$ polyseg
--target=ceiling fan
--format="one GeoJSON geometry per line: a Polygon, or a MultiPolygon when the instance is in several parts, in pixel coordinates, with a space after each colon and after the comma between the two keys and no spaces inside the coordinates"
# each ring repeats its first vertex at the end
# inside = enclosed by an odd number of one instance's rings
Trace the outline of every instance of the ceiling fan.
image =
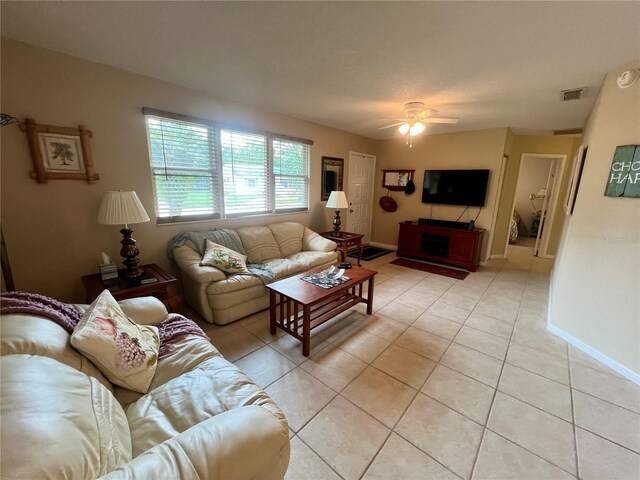
{"type": "Polygon", "coordinates": [[[395,123],[378,128],[383,129],[399,126],[399,130],[402,135],[406,135],[406,143],[412,148],[412,137],[425,131],[425,123],[444,123],[453,124],[458,122],[459,118],[449,117],[439,117],[433,116],[437,111],[433,109],[426,108],[423,102],[410,102],[405,104],[403,108],[404,118],[397,118],[395,123]]]}

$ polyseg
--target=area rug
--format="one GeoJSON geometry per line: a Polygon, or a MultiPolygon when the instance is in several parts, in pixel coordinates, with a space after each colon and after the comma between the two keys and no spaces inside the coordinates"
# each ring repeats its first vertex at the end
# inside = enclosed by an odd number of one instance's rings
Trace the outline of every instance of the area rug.
{"type": "Polygon", "coordinates": [[[464,280],[469,274],[469,272],[455,269],[447,267],[405,258],[398,258],[389,263],[396,265],[444,276],[460,280],[464,280]]]}
{"type": "MultiPolygon", "coordinates": [[[[363,249],[362,260],[369,261],[387,254],[392,252],[392,250],[376,247],[369,246],[365,246],[363,249]]],[[[347,256],[353,258],[358,258],[358,248],[348,251],[347,256]]]]}

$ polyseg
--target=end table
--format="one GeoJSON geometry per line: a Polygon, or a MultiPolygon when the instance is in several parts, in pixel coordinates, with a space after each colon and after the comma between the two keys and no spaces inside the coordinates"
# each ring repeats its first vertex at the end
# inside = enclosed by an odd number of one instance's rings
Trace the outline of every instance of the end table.
{"type": "Polygon", "coordinates": [[[346,232],[340,232],[341,236],[335,236],[333,231],[324,232],[318,234],[337,243],[338,245],[337,249],[341,252],[341,258],[343,263],[347,261],[347,253],[349,248],[357,245],[358,251],[357,265],[361,267],[361,259],[363,251],[362,240],[365,234],[361,234],[346,232]]]}
{"type": "MultiPolygon", "coordinates": [[[[86,302],[91,303],[104,289],[108,289],[116,300],[121,300],[146,296],[153,296],[161,300],[167,307],[169,311],[176,312],[178,308],[178,302],[173,290],[173,286],[178,281],[173,276],[165,272],[157,264],[148,264],[141,267],[145,273],[144,278],[155,278],[156,282],[143,284],[137,283],[132,283],[127,280],[123,280],[120,276],[116,279],[103,281],[99,273],[84,276],[81,278],[86,294],[86,302]]],[[[118,270],[120,275],[125,269],[118,270]]]]}

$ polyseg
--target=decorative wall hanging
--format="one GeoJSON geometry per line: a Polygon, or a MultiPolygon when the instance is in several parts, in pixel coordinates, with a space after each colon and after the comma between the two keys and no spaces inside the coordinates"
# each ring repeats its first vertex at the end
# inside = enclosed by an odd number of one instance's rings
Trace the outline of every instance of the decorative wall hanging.
{"type": "Polygon", "coordinates": [[[39,183],[46,183],[51,179],[73,179],[86,180],[89,184],[99,179],[99,175],[94,170],[92,159],[90,144],[92,132],[81,126],[77,128],[60,127],[37,124],[33,119],[26,119],[21,126],[26,131],[34,169],[29,175],[39,183]]]}
{"type": "Polygon", "coordinates": [[[343,177],[344,159],[340,158],[322,156],[321,189],[321,201],[327,201],[332,191],[343,191],[343,177]]]}
{"type": "Polygon", "coordinates": [[[389,190],[394,191],[404,191],[408,183],[413,180],[413,175],[416,170],[403,170],[395,169],[393,170],[382,170],[383,174],[382,181],[382,187],[389,190]]]}
{"type": "Polygon", "coordinates": [[[586,155],[587,147],[581,145],[575,155],[573,161],[569,186],[565,200],[564,210],[567,215],[572,215],[583,169],[584,162],[586,155]]]}
{"type": "Polygon", "coordinates": [[[616,147],[605,191],[605,196],[640,198],[640,145],[625,145],[616,147]]]}

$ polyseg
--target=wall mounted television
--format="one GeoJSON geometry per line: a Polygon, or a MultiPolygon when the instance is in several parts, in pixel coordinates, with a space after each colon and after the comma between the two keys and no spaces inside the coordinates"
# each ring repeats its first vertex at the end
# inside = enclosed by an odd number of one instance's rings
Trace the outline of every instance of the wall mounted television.
{"type": "Polygon", "coordinates": [[[422,199],[422,203],[479,207],[483,207],[485,203],[489,174],[489,169],[476,169],[472,170],[426,170],[424,176],[422,199]]]}

